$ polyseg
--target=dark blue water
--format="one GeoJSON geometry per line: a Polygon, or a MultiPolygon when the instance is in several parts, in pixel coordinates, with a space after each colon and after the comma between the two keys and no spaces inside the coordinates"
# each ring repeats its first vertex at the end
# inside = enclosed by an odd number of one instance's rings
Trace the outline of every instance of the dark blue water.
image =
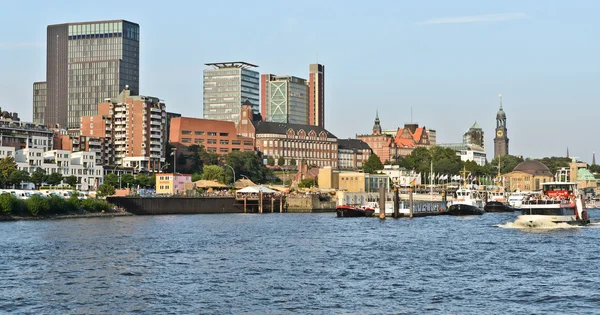
{"type": "MultiPolygon", "coordinates": [[[[374,218],[335,218],[335,214],[249,214],[230,215],[154,216],[0,223],[0,313],[148,313],[225,314],[229,313],[376,314],[386,313],[535,314],[598,314],[600,310],[600,252],[597,245],[600,240],[600,224],[582,228],[537,231],[501,228],[494,225],[514,220],[515,214],[489,214],[473,217],[434,217],[381,221],[374,218]]],[[[593,210],[591,219],[599,219],[600,212],[593,210]]]]}

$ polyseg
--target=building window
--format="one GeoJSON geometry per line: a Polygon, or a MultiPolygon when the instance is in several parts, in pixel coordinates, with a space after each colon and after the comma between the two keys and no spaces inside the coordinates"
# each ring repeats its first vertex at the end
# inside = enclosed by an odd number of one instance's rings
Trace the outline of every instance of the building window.
{"type": "Polygon", "coordinates": [[[207,135],[210,136],[215,136],[218,134],[215,132],[208,132],[207,135]]]}
{"type": "Polygon", "coordinates": [[[180,133],[185,134],[191,134],[191,131],[186,130],[182,130],[182,132],[180,133]]]}
{"type": "Polygon", "coordinates": [[[230,151],[226,148],[222,148],[218,151],[220,152],[223,153],[227,153],[230,151]]]}
{"type": "Polygon", "coordinates": [[[198,144],[202,144],[204,143],[204,139],[200,139],[196,138],[194,139],[194,143],[198,144]]]}
{"type": "Polygon", "coordinates": [[[207,142],[207,144],[216,144],[217,142],[217,140],[215,139],[208,139],[207,142]]]}
{"type": "Polygon", "coordinates": [[[204,135],[204,132],[202,131],[195,131],[194,134],[197,135],[204,135]]]}
{"type": "Polygon", "coordinates": [[[231,143],[233,145],[240,145],[241,143],[241,141],[239,140],[232,140],[231,143]]]}
{"type": "Polygon", "coordinates": [[[182,138],[182,143],[191,143],[191,138],[182,138]]]}
{"type": "Polygon", "coordinates": [[[229,141],[227,140],[220,140],[220,144],[223,145],[228,145],[229,143],[229,141]]]}
{"type": "Polygon", "coordinates": [[[219,136],[225,137],[229,136],[229,133],[220,133],[219,136]]]}

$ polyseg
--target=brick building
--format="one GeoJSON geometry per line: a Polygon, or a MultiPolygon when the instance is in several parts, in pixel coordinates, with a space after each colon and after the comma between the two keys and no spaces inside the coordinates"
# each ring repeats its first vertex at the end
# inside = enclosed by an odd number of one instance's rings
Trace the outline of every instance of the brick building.
{"type": "Polygon", "coordinates": [[[180,148],[192,145],[201,145],[205,147],[208,152],[216,153],[225,155],[233,151],[254,151],[254,139],[249,137],[239,137],[234,122],[184,117],[173,117],[170,123],[170,141],[179,152],[185,152],[180,148]]]}
{"type": "Polygon", "coordinates": [[[362,169],[363,165],[368,159],[372,153],[372,149],[370,148],[368,144],[360,140],[354,139],[338,139],[338,168],[340,169],[353,170],[362,169]]]}
{"type": "Polygon", "coordinates": [[[308,165],[320,167],[329,166],[336,168],[338,164],[338,151],[337,138],[332,134],[320,126],[268,122],[262,121],[253,111],[250,102],[245,102],[242,106],[240,122],[238,124],[238,134],[255,139],[256,147],[263,155],[264,158],[272,157],[276,160],[283,156],[286,165],[291,165],[293,160],[298,164],[303,161],[308,165]]]}

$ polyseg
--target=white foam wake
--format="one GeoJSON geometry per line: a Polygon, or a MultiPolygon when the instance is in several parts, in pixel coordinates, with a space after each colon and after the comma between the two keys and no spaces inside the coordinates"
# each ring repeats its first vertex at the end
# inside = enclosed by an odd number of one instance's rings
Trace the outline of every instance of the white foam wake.
{"type": "Polygon", "coordinates": [[[538,229],[542,230],[561,229],[568,229],[579,228],[582,226],[573,225],[566,223],[555,223],[548,219],[543,219],[539,218],[532,222],[528,220],[521,219],[517,218],[514,222],[508,222],[504,224],[495,225],[498,227],[510,229],[538,229]]]}

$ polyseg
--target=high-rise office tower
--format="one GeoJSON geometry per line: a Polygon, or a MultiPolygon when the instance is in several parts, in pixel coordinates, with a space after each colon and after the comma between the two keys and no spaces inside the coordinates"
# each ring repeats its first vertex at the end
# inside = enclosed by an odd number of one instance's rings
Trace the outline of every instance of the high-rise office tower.
{"type": "Polygon", "coordinates": [[[292,76],[278,76],[270,74],[263,74],[261,77],[262,90],[261,91],[261,113],[264,121],[309,125],[309,103],[308,86],[306,80],[292,76]]]}
{"type": "Polygon", "coordinates": [[[310,64],[309,67],[309,124],[319,126],[324,128],[324,113],[325,115],[324,108],[325,93],[324,86],[324,65],[318,64],[310,64]]]}
{"type": "Polygon", "coordinates": [[[140,34],[139,25],[124,20],[70,23],[47,26],[47,57],[46,82],[34,82],[34,96],[42,94],[45,88],[45,102],[34,101],[34,119],[47,125],[59,125],[64,128],[79,129],[81,116],[92,116],[97,114],[97,105],[108,98],[114,98],[128,85],[132,95],[137,95],[139,88],[139,46],[140,34]]]}
{"type": "Polygon", "coordinates": [[[240,119],[241,104],[247,100],[251,103],[254,111],[258,113],[259,105],[259,72],[250,69],[258,66],[243,62],[222,62],[220,63],[211,63],[205,64],[213,68],[204,70],[203,94],[203,115],[204,119],[231,121],[237,124],[240,119]]]}

